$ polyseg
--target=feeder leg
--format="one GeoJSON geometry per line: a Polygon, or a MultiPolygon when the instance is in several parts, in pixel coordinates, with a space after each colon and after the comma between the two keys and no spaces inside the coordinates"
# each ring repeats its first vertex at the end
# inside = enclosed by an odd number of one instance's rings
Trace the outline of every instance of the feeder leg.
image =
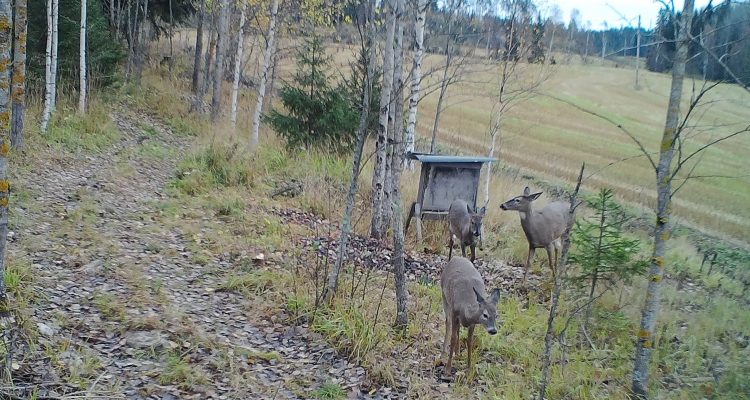
{"type": "Polygon", "coordinates": [[[416,220],[417,238],[418,248],[422,248],[422,217],[421,206],[419,203],[415,203],[415,214],[416,220]]]}
{"type": "Polygon", "coordinates": [[[415,207],[416,203],[413,203],[410,208],[410,210],[408,214],[404,230],[404,234],[405,238],[407,236],[410,223],[415,214],[415,207]]]}

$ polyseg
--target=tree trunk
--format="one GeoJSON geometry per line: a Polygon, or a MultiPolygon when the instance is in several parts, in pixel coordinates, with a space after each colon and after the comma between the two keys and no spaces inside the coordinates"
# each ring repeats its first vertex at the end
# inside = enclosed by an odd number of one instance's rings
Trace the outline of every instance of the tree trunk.
{"type": "Polygon", "coordinates": [[[277,47],[272,58],[271,71],[271,76],[269,84],[267,86],[267,95],[264,99],[264,104],[262,108],[262,112],[267,112],[273,103],[274,99],[275,92],[275,81],[277,74],[277,69],[279,52],[277,47]]]}
{"type": "Polygon", "coordinates": [[[128,0],[126,7],[128,11],[127,26],[128,57],[126,63],[126,80],[130,80],[132,76],[132,72],[135,61],[136,38],[135,29],[136,23],[133,19],[137,20],[138,10],[138,0],[136,0],[135,14],[135,18],[133,18],[133,11],[132,0],[128,0]]]}
{"type": "Polygon", "coordinates": [[[174,33],[173,29],[174,25],[173,13],[172,4],[172,0],[169,0],[168,7],[169,5],[169,17],[170,19],[169,36],[170,51],[169,70],[171,74],[174,61],[173,46],[173,39],[174,33]]]}
{"type": "Polygon", "coordinates": [[[247,2],[243,1],[241,6],[240,17],[240,21],[238,33],[237,48],[235,56],[233,84],[232,91],[231,115],[230,120],[233,127],[236,127],[238,95],[239,91],[239,83],[241,72],[242,59],[244,36],[244,28],[247,2]]]}
{"type": "Polygon", "coordinates": [[[407,305],[408,295],[405,272],[404,231],[403,220],[403,209],[401,195],[401,179],[405,158],[405,150],[403,120],[403,63],[404,59],[403,38],[403,16],[405,5],[405,0],[397,0],[397,33],[394,60],[394,82],[395,94],[391,103],[394,108],[393,137],[391,168],[391,189],[390,198],[392,202],[390,216],[392,223],[394,247],[393,260],[397,309],[395,324],[397,330],[404,332],[408,325],[408,318],[407,305]]]}
{"type": "Polygon", "coordinates": [[[352,167],[352,173],[345,208],[339,242],[338,255],[333,269],[328,277],[325,289],[322,297],[325,302],[330,302],[337,289],[338,281],[341,269],[345,260],[348,242],[352,227],[351,223],[357,190],[364,144],[366,140],[370,106],[370,101],[376,58],[375,43],[376,25],[374,20],[375,10],[375,0],[369,0],[367,19],[367,35],[366,40],[368,52],[368,62],[366,70],[366,81],[363,86],[362,107],[357,133],[357,140],[352,167]]]}
{"type": "Polygon", "coordinates": [[[388,8],[387,12],[383,72],[383,79],[380,102],[379,121],[374,172],[372,182],[373,193],[371,226],[370,235],[376,239],[380,239],[384,236],[383,225],[383,209],[386,205],[384,201],[384,194],[386,174],[386,139],[388,135],[388,118],[390,107],[393,82],[394,62],[394,40],[396,28],[396,15],[397,9],[396,0],[387,0],[388,8]]]}
{"type": "Polygon", "coordinates": [[[81,0],[81,6],[79,48],[79,96],[78,111],[80,114],[84,114],[86,110],[87,83],[86,66],[86,48],[87,26],[87,0],[81,0]]]}
{"type": "Polygon", "coordinates": [[[570,198],[569,217],[567,225],[562,237],[563,243],[559,261],[558,272],[554,277],[554,286],[547,323],[547,328],[545,338],[545,346],[543,356],[543,368],[538,399],[543,400],[546,392],[546,388],[550,381],[550,372],[552,361],[552,348],[555,336],[554,327],[554,321],[557,315],[557,309],[566,271],[567,260],[570,246],[570,235],[575,220],[574,216],[577,205],[577,198],[583,178],[583,174],[585,167],[585,163],[581,168],[575,189],[570,198]]]}
{"type": "Polygon", "coordinates": [[[647,398],[650,360],[653,347],[655,326],[661,298],[660,291],[665,265],[666,244],[672,233],[673,225],[671,218],[671,202],[672,164],[679,125],[685,67],[690,38],[689,33],[693,11],[693,0],[686,0],[680,20],[680,27],[672,73],[672,81],[666,121],[660,147],[660,153],[656,171],[657,196],[656,219],[654,234],[654,244],[649,273],[649,281],[637,340],[633,376],[632,390],[639,398],[647,398]]]}
{"type": "Polygon", "coordinates": [[[136,84],[140,85],[141,80],[146,59],[146,55],[148,48],[148,40],[147,36],[148,32],[148,8],[149,0],[143,0],[144,4],[143,15],[142,21],[140,23],[138,31],[138,53],[136,59],[136,84]]]}
{"type": "Polygon", "coordinates": [[[24,126],[25,104],[26,62],[27,15],[27,0],[15,0],[15,33],[12,87],[12,109],[11,144],[14,149],[24,149],[24,126]]]}
{"type": "Polygon", "coordinates": [[[7,315],[8,308],[5,281],[6,242],[8,229],[9,201],[8,160],[9,145],[7,141],[10,133],[10,108],[11,104],[10,93],[11,84],[10,79],[10,68],[6,68],[11,64],[12,32],[12,9],[10,0],[0,0],[0,63],[7,67],[0,70],[0,315],[7,315]]]}
{"type": "Polygon", "coordinates": [[[46,70],[45,93],[45,105],[42,120],[42,131],[46,133],[55,107],[56,72],[57,56],[57,24],[58,0],[48,0],[47,7],[47,22],[48,26],[46,52],[46,70]]]}
{"type": "Polygon", "coordinates": [[[640,58],[641,36],[641,18],[639,14],[638,18],[638,22],[636,46],[635,74],[635,89],[638,90],[639,88],[639,80],[640,58]]]}
{"type": "Polygon", "coordinates": [[[386,170],[383,193],[384,191],[382,227],[381,231],[385,234],[392,225],[393,212],[392,201],[392,197],[394,190],[394,163],[398,160],[404,161],[396,154],[397,144],[403,140],[403,65],[404,61],[403,44],[403,18],[405,6],[403,0],[397,0],[396,33],[395,32],[394,54],[393,85],[389,108],[389,117],[388,134],[386,156],[386,170]]]}
{"type": "Polygon", "coordinates": [[[201,66],[201,57],[203,50],[203,28],[205,17],[205,4],[204,0],[200,0],[200,5],[198,23],[196,35],[194,59],[194,66],[192,76],[192,80],[191,89],[194,95],[198,94],[199,89],[201,66]]]}
{"type": "Polygon", "coordinates": [[[215,14],[212,12],[210,23],[208,27],[209,42],[204,61],[203,75],[201,80],[199,92],[195,98],[193,109],[203,112],[203,102],[210,87],[211,79],[211,70],[212,62],[216,45],[216,35],[214,23],[215,21],[215,14]]]}
{"type": "Polygon", "coordinates": [[[279,0],[273,0],[271,11],[268,35],[268,40],[264,56],[264,61],[261,73],[253,120],[251,143],[251,148],[257,148],[259,141],[260,119],[265,95],[269,69],[273,54],[275,50],[276,43],[275,42],[277,15],[278,15],[279,0]]]}
{"type": "MultiPolygon", "coordinates": [[[[418,107],[420,100],[421,81],[422,77],[421,69],[424,52],[424,34],[426,19],[426,13],[430,0],[418,0],[417,5],[418,9],[416,14],[415,35],[414,56],[411,83],[411,90],[409,102],[408,118],[406,132],[406,152],[413,152],[415,149],[416,127],[417,121],[418,107]]],[[[407,161],[410,169],[413,168],[413,163],[407,161]]]]}
{"type": "MultiPolygon", "coordinates": [[[[496,122],[492,128],[491,141],[489,148],[488,155],[489,158],[493,158],[496,146],[496,138],[500,135],[501,131],[501,115],[499,112],[496,118],[496,122]]],[[[484,204],[486,207],[489,203],[490,199],[490,189],[492,170],[491,164],[488,164],[488,168],[485,177],[484,204]]]]}
{"type": "Polygon", "coordinates": [[[216,58],[213,79],[213,92],[210,115],[212,122],[217,119],[221,110],[222,88],[224,73],[224,56],[226,52],[228,29],[228,17],[230,5],[229,0],[222,0],[220,4],[218,27],[218,37],[216,53],[216,58]]]}

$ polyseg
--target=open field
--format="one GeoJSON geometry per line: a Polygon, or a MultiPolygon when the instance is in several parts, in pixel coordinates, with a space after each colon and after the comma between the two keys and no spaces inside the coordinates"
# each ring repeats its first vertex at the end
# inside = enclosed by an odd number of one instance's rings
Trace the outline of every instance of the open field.
{"type": "MultiPolygon", "coordinates": [[[[595,65],[556,66],[549,80],[542,85],[536,97],[513,108],[502,125],[501,149],[498,156],[502,165],[520,168],[530,174],[554,183],[572,184],[581,162],[586,162],[588,171],[595,173],[586,183],[587,188],[611,187],[622,201],[644,207],[652,205],[655,200],[655,174],[645,157],[619,161],[639,155],[638,147],[627,135],[608,122],[548,96],[548,94],[617,122],[639,139],[649,151],[657,152],[665,118],[670,76],[641,71],[641,90],[634,90],[634,71],[630,69],[603,67],[595,65]]],[[[703,231],[747,245],[750,234],[750,157],[750,134],[743,134],[706,151],[695,171],[696,175],[741,176],[737,178],[695,179],[688,183],[675,198],[674,209],[681,222],[703,231]]],[[[494,99],[493,71],[484,71],[470,77],[472,83],[459,83],[449,89],[450,101],[458,104],[446,110],[440,124],[439,143],[459,147],[467,153],[486,153],[489,141],[488,132],[494,99]]],[[[722,85],[712,91],[706,103],[697,113],[686,149],[694,150],[701,145],[746,126],[750,118],[750,94],[735,85],[722,85]]],[[[426,140],[431,133],[438,93],[434,93],[423,100],[420,107],[419,135],[426,140]]],[[[686,81],[685,92],[690,93],[693,84],[700,86],[701,82],[686,81]]],[[[442,62],[433,56],[429,58],[433,64],[442,62]]]]}

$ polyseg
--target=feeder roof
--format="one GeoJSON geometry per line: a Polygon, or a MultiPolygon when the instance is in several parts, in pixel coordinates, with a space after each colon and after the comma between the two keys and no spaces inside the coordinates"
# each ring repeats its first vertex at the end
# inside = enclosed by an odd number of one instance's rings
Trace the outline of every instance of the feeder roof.
{"type": "Polygon", "coordinates": [[[497,161],[497,159],[483,156],[461,156],[441,155],[425,153],[407,153],[408,158],[417,160],[423,163],[484,163],[497,161]]]}

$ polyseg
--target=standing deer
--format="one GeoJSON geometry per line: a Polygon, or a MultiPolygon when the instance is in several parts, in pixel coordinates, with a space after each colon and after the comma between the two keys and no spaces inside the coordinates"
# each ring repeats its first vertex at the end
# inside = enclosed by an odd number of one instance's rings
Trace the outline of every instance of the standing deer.
{"type": "MultiPolygon", "coordinates": [[[[468,203],[460,198],[452,202],[449,208],[448,214],[449,230],[449,260],[451,259],[455,236],[459,241],[463,257],[466,257],[466,246],[471,246],[471,262],[475,262],[476,250],[476,241],[481,235],[483,220],[486,208],[484,207],[476,211],[472,211],[468,203]]],[[[482,242],[480,238],[480,251],[482,248],[482,242]]]]}
{"type": "Polygon", "coordinates": [[[489,299],[486,298],[484,283],[479,273],[468,259],[460,257],[448,261],[441,275],[441,285],[446,328],[445,337],[441,356],[441,360],[445,358],[445,353],[448,352],[448,358],[444,373],[451,374],[452,359],[454,354],[458,354],[459,338],[459,330],[461,326],[468,328],[467,351],[467,358],[469,377],[473,373],[472,352],[474,328],[476,324],[483,324],[489,334],[493,335],[497,333],[496,323],[497,311],[496,307],[501,293],[497,288],[492,290],[489,299]]]}
{"type": "Polygon", "coordinates": [[[530,194],[530,188],[526,187],[522,195],[513,198],[500,205],[501,209],[510,211],[514,210],[519,212],[522,226],[529,245],[528,255],[525,267],[523,282],[525,283],[530,266],[537,248],[545,248],[548,256],[549,265],[554,277],[556,272],[557,263],[562,244],[560,239],[566,228],[569,216],[569,204],[565,202],[551,202],[539,211],[532,209],[532,202],[538,199],[542,192],[530,194]],[[553,249],[554,251],[554,263],[553,260],[553,249]]]}

